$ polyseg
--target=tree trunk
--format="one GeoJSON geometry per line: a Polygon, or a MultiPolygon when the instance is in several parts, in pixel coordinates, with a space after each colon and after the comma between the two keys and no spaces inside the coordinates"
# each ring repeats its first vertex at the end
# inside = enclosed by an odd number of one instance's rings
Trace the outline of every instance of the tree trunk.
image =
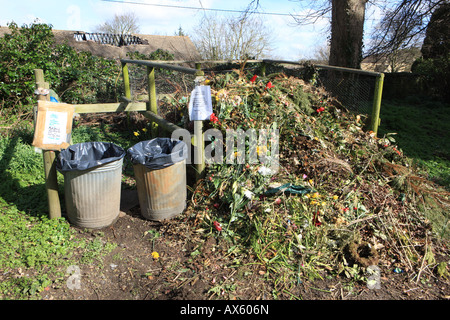
{"type": "Polygon", "coordinates": [[[330,56],[329,65],[344,67],[360,69],[360,65],[362,57],[363,31],[365,14],[365,5],[368,0],[332,0],[331,42],[330,47],[330,56]]]}

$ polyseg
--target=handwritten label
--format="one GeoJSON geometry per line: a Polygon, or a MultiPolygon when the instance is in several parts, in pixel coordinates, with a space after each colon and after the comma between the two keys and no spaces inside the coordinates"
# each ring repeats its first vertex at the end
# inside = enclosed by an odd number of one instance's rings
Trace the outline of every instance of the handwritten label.
{"type": "Polygon", "coordinates": [[[32,145],[39,149],[48,150],[60,150],[66,148],[70,145],[70,140],[72,128],[72,122],[74,110],[74,106],[68,104],[52,102],[43,100],[39,100],[36,115],[35,130],[32,145]]]}
{"type": "Polygon", "coordinates": [[[67,128],[67,119],[68,115],[64,112],[47,111],[46,115],[44,131],[43,142],[45,144],[53,144],[58,145],[66,141],[67,137],[66,126],[67,128]]]}
{"type": "Polygon", "coordinates": [[[189,103],[189,117],[191,121],[200,120],[209,120],[212,113],[212,108],[211,91],[210,86],[196,86],[191,93],[191,97],[189,103]]]}

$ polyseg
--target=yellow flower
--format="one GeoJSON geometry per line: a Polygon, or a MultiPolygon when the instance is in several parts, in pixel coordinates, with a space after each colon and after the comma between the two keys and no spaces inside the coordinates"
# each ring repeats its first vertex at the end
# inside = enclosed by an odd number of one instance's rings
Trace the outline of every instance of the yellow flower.
{"type": "Polygon", "coordinates": [[[336,196],[335,194],[333,197],[333,200],[337,200],[338,198],[337,194],[336,196]]]}
{"type": "Polygon", "coordinates": [[[142,130],[145,134],[147,132],[147,128],[143,128],[142,130]]]}
{"type": "Polygon", "coordinates": [[[209,81],[208,79],[204,81],[204,84],[207,85],[210,83],[210,79],[209,81]]]}
{"type": "Polygon", "coordinates": [[[324,201],[320,204],[323,206],[327,205],[326,204],[326,202],[324,201]]]}
{"type": "Polygon", "coordinates": [[[155,251],[151,253],[151,254],[153,258],[153,259],[157,260],[159,257],[159,256],[158,252],[155,251]]]}
{"type": "Polygon", "coordinates": [[[261,154],[259,153],[263,153],[267,152],[267,146],[257,146],[256,151],[259,156],[261,154]]]}
{"type": "Polygon", "coordinates": [[[136,137],[139,136],[139,132],[134,132],[134,134],[136,137]]]}
{"type": "Polygon", "coordinates": [[[226,90],[223,89],[219,90],[216,94],[216,99],[218,100],[225,99],[227,98],[227,94],[226,90]]]}

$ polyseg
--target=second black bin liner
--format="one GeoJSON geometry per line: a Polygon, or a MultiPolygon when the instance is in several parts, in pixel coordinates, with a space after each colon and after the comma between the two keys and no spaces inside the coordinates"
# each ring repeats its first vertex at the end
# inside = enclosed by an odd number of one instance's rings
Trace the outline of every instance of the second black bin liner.
{"type": "Polygon", "coordinates": [[[183,141],[167,138],[155,138],[155,139],[139,142],[127,150],[133,164],[141,164],[152,170],[161,169],[182,161],[187,158],[188,153],[187,146],[183,141]]]}

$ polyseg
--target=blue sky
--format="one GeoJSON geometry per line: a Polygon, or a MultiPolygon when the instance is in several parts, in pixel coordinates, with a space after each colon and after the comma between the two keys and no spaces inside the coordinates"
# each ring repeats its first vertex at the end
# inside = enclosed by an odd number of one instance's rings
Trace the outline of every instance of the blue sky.
{"type": "MultiPolygon", "coordinates": [[[[0,26],[6,26],[8,22],[14,21],[20,26],[24,24],[29,24],[38,19],[42,22],[51,24],[54,29],[92,32],[97,25],[113,17],[117,13],[134,11],[139,20],[140,30],[142,34],[174,35],[180,26],[190,35],[205,11],[166,7],[131,4],[138,3],[159,4],[175,6],[200,7],[211,9],[238,10],[244,10],[249,0],[124,0],[131,3],[110,2],[99,0],[4,0],[0,0],[0,26]]],[[[312,26],[301,26],[295,25],[293,18],[288,16],[272,15],[262,15],[261,17],[273,32],[274,40],[272,54],[273,58],[288,60],[308,59],[314,58],[316,50],[320,47],[326,45],[328,19],[322,19],[312,26]]],[[[268,13],[298,14],[301,8],[297,1],[287,0],[260,0],[261,10],[268,13]]],[[[219,12],[216,14],[232,14],[219,12]]]]}

